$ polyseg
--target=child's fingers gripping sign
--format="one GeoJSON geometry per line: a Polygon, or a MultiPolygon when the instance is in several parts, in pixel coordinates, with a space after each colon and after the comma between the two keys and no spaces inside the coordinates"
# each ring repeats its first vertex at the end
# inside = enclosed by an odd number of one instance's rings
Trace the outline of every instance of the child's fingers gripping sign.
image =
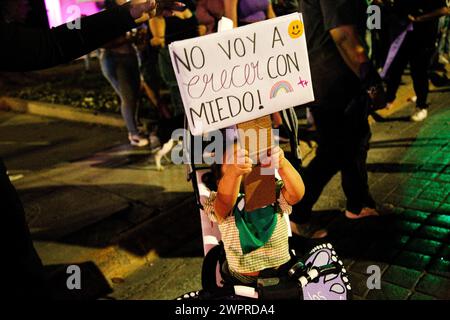
{"type": "Polygon", "coordinates": [[[253,161],[252,160],[249,156],[248,151],[243,149],[237,149],[236,154],[237,152],[236,163],[233,164],[236,170],[239,174],[239,176],[247,174],[251,172],[252,170],[253,161]]]}
{"type": "Polygon", "coordinates": [[[252,170],[253,161],[248,155],[248,151],[245,150],[238,147],[236,147],[232,156],[226,156],[226,162],[224,166],[225,173],[229,173],[234,176],[241,176],[250,173],[252,170]]]}
{"type": "Polygon", "coordinates": [[[279,146],[275,146],[275,147],[269,150],[268,149],[267,155],[262,156],[261,159],[261,167],[266,168],[279,169],[283,167],[285,162],[285,159],[284,152],[279,146]]]}

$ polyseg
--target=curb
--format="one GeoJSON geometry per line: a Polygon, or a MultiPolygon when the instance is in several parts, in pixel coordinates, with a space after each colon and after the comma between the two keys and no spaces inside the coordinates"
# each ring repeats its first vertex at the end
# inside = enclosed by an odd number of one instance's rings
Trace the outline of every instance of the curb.
{"type": "MultiPolygon", "coordinates": [[[[86,263],[92,263],[101,274],[104,280],[112,290],[115,286],[117,281],[122,281],[142,267],[152,263],[162,255],[177,249],[176,244],[180,239],[181,235],[175,230],[173,235],[168,228],[181,220],[182,224],[177,226],[182,229],[188,224],[195,222],[195,227],[188,234],[183,236],[188,238],[200,232],[200,223],[192,214],[196,215],[200,214],[195,209],[195,202],[193,196],[185,199],[170,208],[165,212],[149,218],[125,230],[114,239],[112,244],[105,247],[93,248],[89,250],[76,250],[64,253],[64,262],[59,269],[60,272],[65,273],[65,268],[69,265],[82,265],[86,263]],[[180,218],[180,212],[185,213],[191,212],[191,214],[183,214],[180,218]]],[[[62,250],[67,250],[67,245],[62,238],[55,244],[62,250]]],[[[44,257],[40,257],[43,261],[44,265],[49,266],[55,263],[49,263],[44,257]]],[[[45,246],[41,248],[37,247],[38,255],[40,250],[46,250],[45,246]]]]}
{"type": "Polygon", "coordinates": [[[196,208],[193,194],[191,197],[186,198],[166,211],[138,224],[132,228],[120,235],[116,244],[112,247],[106,249],[102,255],[96,257],[96,262],[103,273],[111,282],[111,286],[115,287],[112,280],[116,277],[125,278],[137,270],[144,265],[154,262],[160,255],[164,255],[176,249],[180,237],[186,240],[195,235],[201,236],[201,229],[199,212],[196,208]],[[191,224],[195,225],[186,233],[181,236],[181,231],[191,224]],[[135,250],[129,250],[132,246],[135,250]],[[179,213],[183,213],[181,217],[179,213]]]}
{"type": "Polygon", "coordinates": [[[85,123],[97,124],[122,128],[126,126],[121,116],[110,114],[112,115],[99,114],[84,110],[78,109],[64,105],[53,104],[35,101],[31,101],[9,97],[0,97],[0,111],[11,111],[19,113],[25,113],[59,119],[85,123]]]}

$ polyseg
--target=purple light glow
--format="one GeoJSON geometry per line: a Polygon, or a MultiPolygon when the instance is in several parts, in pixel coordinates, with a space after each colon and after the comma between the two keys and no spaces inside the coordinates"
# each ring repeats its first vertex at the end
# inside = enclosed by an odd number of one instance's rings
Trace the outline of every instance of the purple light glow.
{"type": "Polygon", "coordinates": [[[100,2],[99,0],[95,1],[77,0],[45,0],[46,9],[50,27],[54,27],[75,19],[79,17],[73,17],[73,11],[69,10],[70,6],[78,6],[81,14],[88,16],[99,12],[96,2],[100,2]]]}

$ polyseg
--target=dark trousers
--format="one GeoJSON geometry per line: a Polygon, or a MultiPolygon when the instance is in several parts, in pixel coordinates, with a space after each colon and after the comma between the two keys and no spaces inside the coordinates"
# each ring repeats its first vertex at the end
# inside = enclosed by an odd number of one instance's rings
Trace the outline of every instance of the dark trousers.
{"type": "Polygon", "coordinates": [[[6,173],[6,169],[0,158],[0,213],[2,217],[1,245],[0,250],[2,258],[2,280],[1,284],[2,290],[9,298],[26,298],[43,299],[48,298],[48,291],[45,284],[43,265],[33,245],[28,227],[25,218],[25,213],[16,191],[9,179],[6,173]]]}
{"type": "Polygon", "coordinates": [[[375,207],[375,203],[369,192],[366,163],[369,144],[371,134],[368,122],[368,103],[366,95],[362,95],[349,101],[345,99],[337,99],[333,102],[322,103],[311,108],[314,118],[318,133],[318,147],[315,158],[311,162],[303,171],[302,175],[305,185],[305,195],[301,202],[294,207],[291,219],[298,223],[303,223],[309,220],[313,206],[317,201],[326,185],[335,174],[340,171],[342,180],[342,187],[347,200],[347,210],[357,214],[365,207],[375,207]]]}
{"type": "Polygon", "coordinates": [[[419,32],[411,31],[407,35],[387,74],[387,98],[389,102],[394,101],[405,69],[409,63],[410,64],[411,76],[413,81],[413,85],[417,98],[416,106],[423,109],[428,108],[427,101],[429,90],[429,76],[428,71],[435,48],[428,45],[424,45],[423,37],[433,37],[433,34],[425,35],[419,32]]]}

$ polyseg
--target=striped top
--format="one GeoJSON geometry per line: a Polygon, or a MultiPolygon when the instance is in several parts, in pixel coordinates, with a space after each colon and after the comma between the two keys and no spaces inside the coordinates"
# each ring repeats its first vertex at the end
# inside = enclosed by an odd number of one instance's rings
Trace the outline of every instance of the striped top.
{"type": "MultiPolygon", "coordinates": [[[[286,220],[283,215],[292,213],[292,208],[287,202],[280,191],[277,202],[281,212],[276,213],[277,219],[276,226],[270,239],[265,245],[247,254],[243,254],[240,242],[239,231],[236,225],[235,218],[232,213],[218,224],[220,230],[228,264],[230,271],[240,273],[251,273],[281,266],[290,260],[289,246],[288,243],[289,231],[286,220]]],[[[204,211],[212,222],[218,222],[214,212],[214,202],[218,193],[212,191],[204,206],[204,211]]],[[[238,207],[241,211],[245,205],[244,197],[238,204],[238,207]]]]}

